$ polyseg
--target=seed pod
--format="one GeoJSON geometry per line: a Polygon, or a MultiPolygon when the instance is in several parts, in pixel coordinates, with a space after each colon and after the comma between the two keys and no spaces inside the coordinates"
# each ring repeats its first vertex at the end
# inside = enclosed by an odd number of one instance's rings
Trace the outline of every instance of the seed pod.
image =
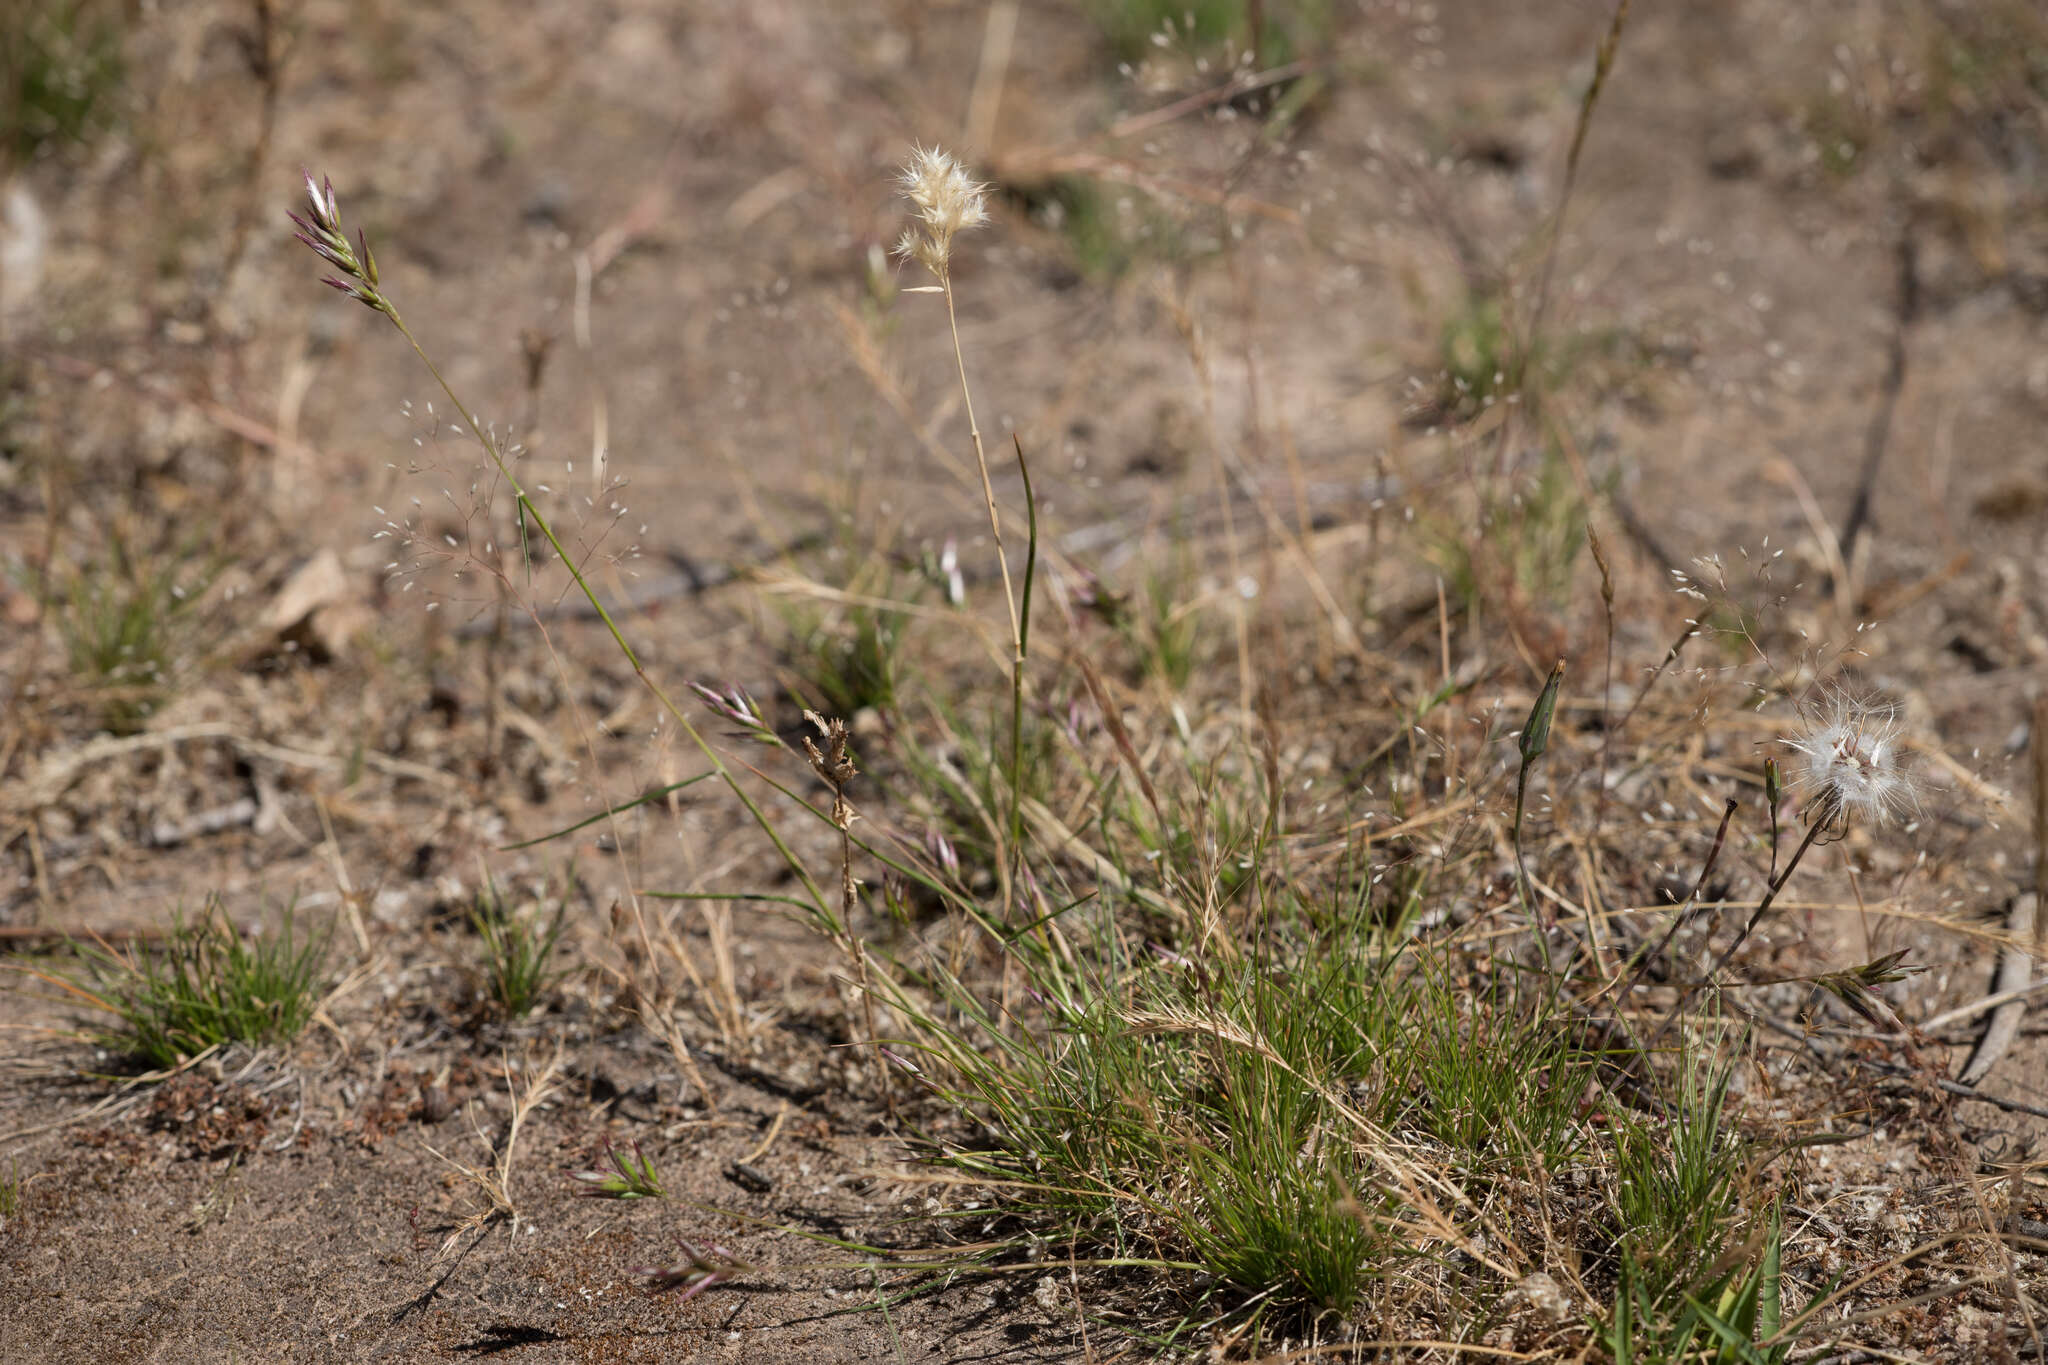
{"type": "Polygon", "coordinates": [[[1528,717],[1520,735],[1520,753],[1524,766],[1532,764],[1546,752],[1552,721],[1565,668],[1564,660],[1559,660],[1554,666],[1528,717]]]}

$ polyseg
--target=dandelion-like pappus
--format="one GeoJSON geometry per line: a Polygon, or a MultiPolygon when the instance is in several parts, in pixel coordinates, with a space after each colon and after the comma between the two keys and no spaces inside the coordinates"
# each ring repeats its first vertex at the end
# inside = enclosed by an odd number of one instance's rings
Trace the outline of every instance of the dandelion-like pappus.
{"type": "Polygon", "coordinates": [[[1801,730],[1781,741],[1801,757],[1789,791],[1801,805],[1807,821],[1839,833],[1858,818],[1880,827],[1919,810],[1916,782],[1905,768],[1897,706],[1835,688],[1824,693],[1819,707],[1805,718],[1801,730]]]}

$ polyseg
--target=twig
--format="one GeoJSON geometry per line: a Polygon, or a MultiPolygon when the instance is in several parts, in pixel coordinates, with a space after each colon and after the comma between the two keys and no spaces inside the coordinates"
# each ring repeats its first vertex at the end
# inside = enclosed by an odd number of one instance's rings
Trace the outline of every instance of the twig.
{"type": "Polygon", "coordinates": [[[1849,566],[1860,534],[1870,522],[1875,487],[1891,433],[1896,405],[1907,375],[1907,335],[1918,313],[1917,248],[1909,227],[1902,231],[1896,247],[1897,291],[1887,367],[1881,383],[1878,406],[1866,434],[1864,459],[1855,497],[1838,541],[1842,565],[1849,566]]]}
{"type": "Polygon", "coordinates": [[[1985,1093],[1963,1083],[1945,1078],[1937,1080],[1937,1085],[1946,1092],[1992,1105],[2010,1112],[2023,1113],[2035,1117],[2048,1118],[2048,1109],[2005,1097],[1985,1093]]]}
{"type": "Polygon", "coordinates": [[[1951,1025],[1968,1021],[1981,1014],[1995,1010],[2009,1001],[2024,999],[2048,990],[2048,978],[2042,978],[2019,988],[1997,992],[1980,998],[1922,1022],[1917,1027],[1923,1033],[1935,1033],[1951,1025]]]}
{"type": "Polygon", "coordinates": [[[1104,135],[1109,140],[1123,140],[1214,105],[1238,99],[1244,95],[1270,86],[1284,83],[1317,69],[1322,63],[1306,60],[1296,60],[1253,75],[1232,78],[1216,86],[1189,95],[1159,108],[1128,116],[1111,125],[1104,135]]]}
{"type": "MultiPolygon", "coordinates": [[[[329,771],[346,768],[351,759],[285,748],[248,737],[227,722],[202,722],[162,731],[93,740],[75,750],[53,756],[25,780],[7,803],[16,809],[33,810],[49,805],[71,787],[91,764],[130,753],[171,747],[186,741],[223,740],[246,758],[259,758],[287,766],[329,771]]],[[[363,765],[396,777],[405,777],[445,787],[460,788],[459,779],[438,770],[367,749],[359,757],[363,765]]]]}
{"type": "MultiPolygon", "coordinates": [[[[2026,1012],[2025,991],[2030,975],[2030,958],[2028,952],[2016,944],[2003,949],[1993,992],[2005,996],[2004,1002],[1992,1010],[1992,1018],[1958,1079],[1964,1084],[1973,1086],[1983,1080],[2009,1049],[2017,1035],[2026,1012]]],[[[2040,919],[2036,895],[2029,893],[2016,898],[2007,918],[2006,930],[2016,941],[2031,937],[2040,919]]]]}

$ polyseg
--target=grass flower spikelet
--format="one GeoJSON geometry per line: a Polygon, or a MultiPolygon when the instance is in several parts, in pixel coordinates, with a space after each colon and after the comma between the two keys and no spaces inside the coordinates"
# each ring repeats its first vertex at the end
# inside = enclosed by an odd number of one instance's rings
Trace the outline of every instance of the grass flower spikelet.
{"type": "Polygon", "coordinates": [[[363,233],[359,231],[353,245],[342,227],[337,200],[330,180],[316,180],[311,171],[302,171],[310,205],[310,219],[294,213],[287,214],[298,229],[294,235],[340,273],[323,278],[323,282],[377,311],[389,313],[391,308],[378,290],[379,278],[376,262],[363,233]]]}

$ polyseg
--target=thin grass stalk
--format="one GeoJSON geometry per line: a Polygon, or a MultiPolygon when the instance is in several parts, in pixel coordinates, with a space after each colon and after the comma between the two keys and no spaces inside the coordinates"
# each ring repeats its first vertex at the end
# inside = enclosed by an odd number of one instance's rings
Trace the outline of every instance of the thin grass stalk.
{"type": "Polygon", "coordinates": [[[1568,154],[1558,203],[1550,225],[1550,237],[1524,342],[1516,366],[1516,387],[1520,389],[1540,335],[1551,292],[1552,281],[1561,246],[1564,221],[1575,186],[1583,148],[1593,113],[1607,82],[1631,6],[1631,0],[1618,0],[1609,26],[1597,50],[1592,78],[1582,99],[1568,154]]]}
{"type": "Polygon", "coordinates": [[[1034,493],[1020,437],[1013,432],[1013,443],[1024,491],[1027,515],[1027,544],[1020,609],[1016,621],[1016,652],[1012,670],[1011,761],[1011,792],[1012,848],[1021,868],[1024,821],[1021,787],[1022,755],[1023,671],[1028,650],[1031,599],[1038,549],[1038,523],[1034,493]]]}
{"type": "Polygon", "coordinates": [[[1594,818],[1593,837],[1596,842],[1603,826],[1608,794],[1609,765],[1614,727],[1609,723],[1612,685],[1615,629],[1615,590],[1611,569],[1589,512],[1586,527],[1588,545],[1600,574],[1604,624],[1604,649],[1601,697],[1601,725],[1602,735],[1594,818]]]}
{"type": "Polygon", "coordinates": [[[1546,751],[1558,695],[1565,669],[1565,661],[1559,660],[1555,664],[1535,702],[1521,733],[1519,744],[1520,764],[1518,769],[1512,833],[1512,840],[1518,872],[1517,888],[1525,914],[1535,908],[1532,885],[1527,871],[1523,847],[1523,824],[1527,779],[1533,767],[1546,751]]]}
{"type": "MultiPolygon", "coordinates": [[[[1012,753],[1010,766],[1012,846],[999,862],[1003,870],[1001,878],[1005,920],[1009,918],[1015,898],[1015,877],[1011,865],[1021,857],[1022,817],[1021,771],[1023,690],[1025,660],[1025,620],[1010,573],[988,461],[975,413],[958,329],[953,288],[949,270],[939,277],[947,309],[950,336],[1002,581],[1011,630],[1012,753]]],[[[1036,516],[1032,507],[1026,583],[1028,592],[1029,566],[1036,561],[1036,516]]],[[[1022,443],[1018,443],[1019,467],[1023,469],[1022,443]]],[[[1025,481],[1029,501],[1028,472],[1025,481]]]]}

